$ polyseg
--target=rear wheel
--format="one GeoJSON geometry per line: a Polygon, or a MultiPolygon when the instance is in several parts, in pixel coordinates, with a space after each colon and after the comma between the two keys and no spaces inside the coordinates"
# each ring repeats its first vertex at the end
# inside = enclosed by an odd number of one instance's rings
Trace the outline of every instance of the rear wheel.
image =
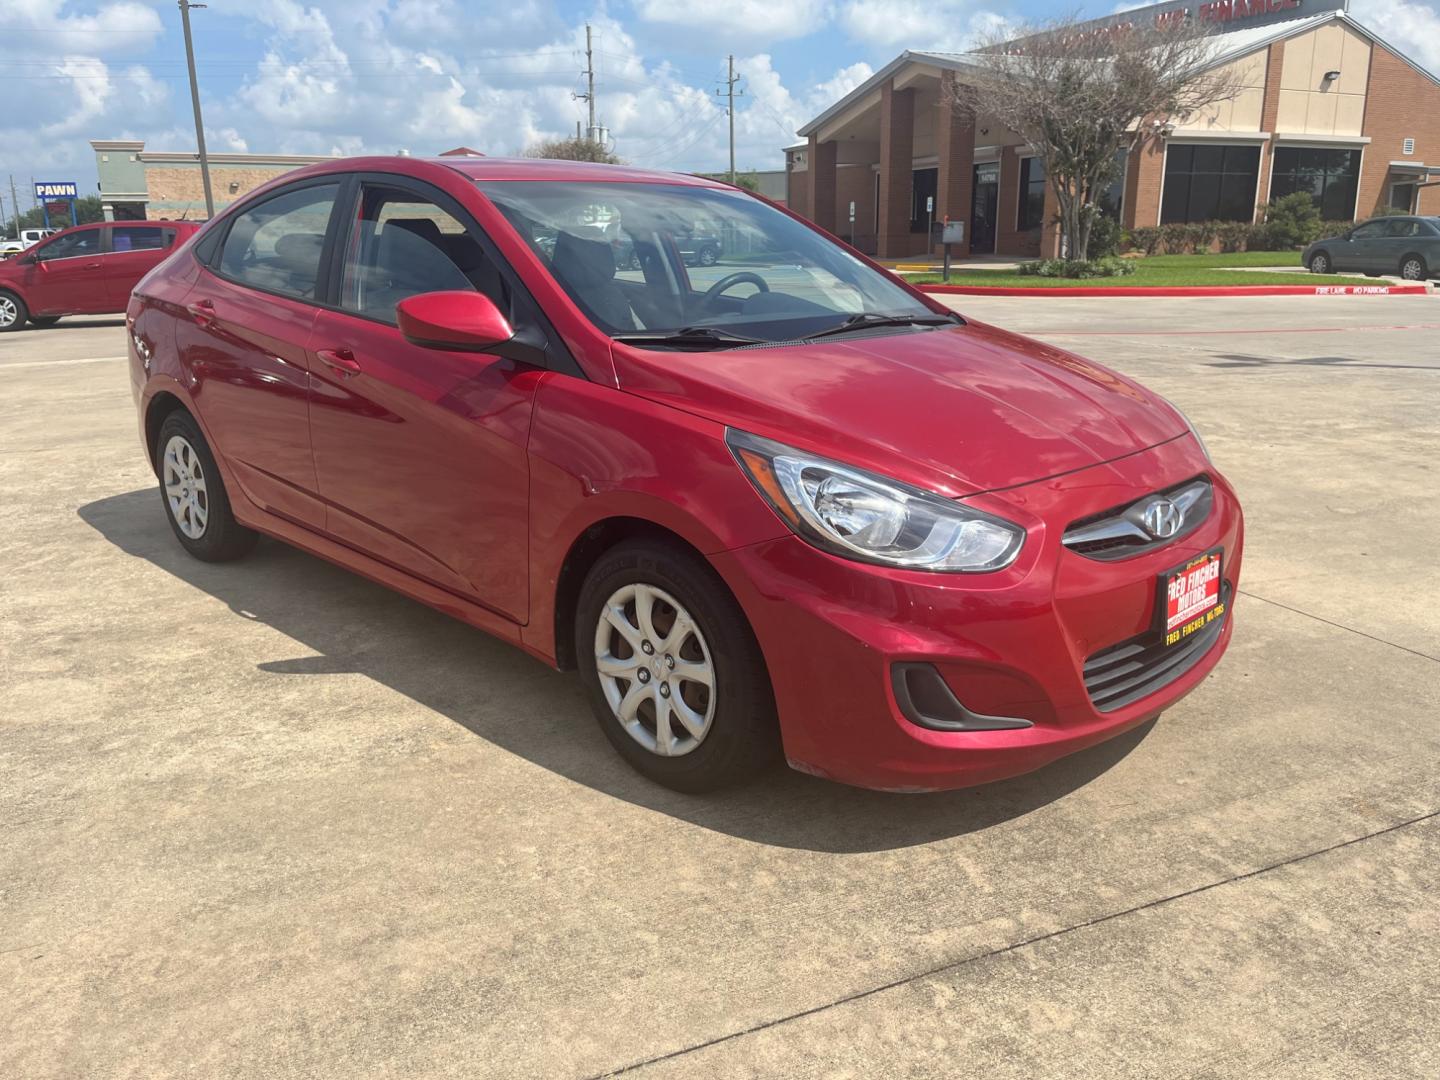
{"type": "Polygon", "coordinates": [[[698,254],[698,258],[701,265],[706,266],[714,266],[718,261],[718,251],[713,247],[707,246],[700,249],[698,254]]]}
{"type": "Polygon", "coordinates": [[[1327,274],[1331,272],[1332,265],[1327,252],[1317,252],[1311,256],[1308,265],[1310,272],[1316,274],[1327,274]]]}
{"type": "Polygon", "coordinates": [[[20,297],[8,291],[0,290],[0,332],[7,332],[17,330],[24,325],[28,317],[27,309],[20,297]]]}
{"type": "Polygon", "coordinates": [[[609,742],[636,770],[657,783],[685,792],[703,792],[734,785],[760,773],[780,758],[773,698],[763,657],[741,609],[707,564],[676,544],[648,540],[624,542],[602,556],[587,576],[577,605],[575,641],[580,673],[596,716],[609,742]]]}
{"type": "Polygon", "coordinates": [[[1411,254],[1403,258],[1400,267],[1400,275],[1403,279],[1413,281],[1424,281],[1430,276],[1425,260],[1421,256],[1411,254]]]}
{"type": "Polygon", "coordinates": [[[60,322],[62,316],[35,316],[31,315],[29,320],[31,324],[39,328],[49,328],[54,326],[60,322]]]}
{"type": "Polygon", "coordinates": [[[211,451],[195,420],[186,412],[177,410],[166,417],[159,432],[156,449],[160,477],[160,492],[172,530],[186,551],[202,561],[213,562],[229,561],[243,556],[255,545],[257,534],[237,522],[233,516],[223,482],[211,451]]]}

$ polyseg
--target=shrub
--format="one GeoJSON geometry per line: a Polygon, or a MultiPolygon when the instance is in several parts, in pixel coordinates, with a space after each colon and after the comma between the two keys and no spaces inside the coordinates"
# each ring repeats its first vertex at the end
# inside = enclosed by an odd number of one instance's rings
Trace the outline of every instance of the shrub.
{"type": "Polygon", "coordinates": [[[1274,250],[1278,242],[1274,239],[1271,227],[1265,223],[1252,223],[1246,225],[1247,233],[1245,246],[1248,251],[1259,251],[1274,250]]]}
{"type": "Polygon", "coordinates": [[[1218,234],[1220,223],[1212,221],[1190,223],[1188,230],[1188,237],[1193,251],[1200,253],[1208,252],[1218,234]]]}
{"type": "Polygon", "coordinates": [[[1022,275],[1052,278],[1081,279],[1126,276],[1135,273],[1135,263],[1111,257],[1101,259],[1085,260],[1042,259],[1020,264],[1018,271],[1022,275]]]}
{"type": "Polygon", "coordinates": [[[1159,249],[1161,238],[1161,230],[1156,227],[1141,227],[1130,230],[1128,237],[1131,245],[1148,256],[1156,254],[1159,249]]]}
{"type": "Polygon", "coordinates": [[[1273,202],[1268,208],[1265,223],[1269,230],[1270,240],[1279,249],[1291,249],[1301,247],[1319,237],[1321,226],[1321,215],[1311,195],[1306,192],[1295,192],[1273,202]]]}
{"type": "Polygon", "coordinates": [[[1092,223],[1088,247],[1089,258],[1095,260],[1113,257],[1119,253],[1123,233],[1120,224],[1109,216],[1097,215],[1092,223]]]}
{"type": "Polygon", "coordinates": [[[1352,220],[1339,219],[1322,221],[1319,237],[1324,238],[1344,235],[1354,228],[1356,223],[1352,220]]]}
{"type": "Polygon", "coordinates": [[[1187,250],[1190,243],[1190,238],[1188,225],[1181,223],[1168,223],[1160,226],[1161,246],[1166,254],[1178,254],[1183,253],[1187,250]]]}
{"type": "Polygon", "coordinates": [[[1373,216],[1377,217],[1409,215],[1410,211],[1393,207],[1386,206],[1377,210],[1373,216]]]}
{"type": "Polygon", "coordinates": [[[1220,242],[1221,251],[1229,253],[1241,251],[1244,247],[1250,234],[1252,227],[1252,223],[1233,221],[1220,223],[1217,229],[1217,235],[1220,242]]]}

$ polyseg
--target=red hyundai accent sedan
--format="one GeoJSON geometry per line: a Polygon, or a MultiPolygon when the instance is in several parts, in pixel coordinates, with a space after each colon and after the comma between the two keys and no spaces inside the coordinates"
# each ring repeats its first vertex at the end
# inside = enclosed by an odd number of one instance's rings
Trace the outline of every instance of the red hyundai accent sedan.
{"type": "Polygon", "coordinates": [[[0,332],[19,330],[28,322],[41,328],[55,325],[63,316],[77,314],[116,314],[124,312],[136,283],[200,228],[196,222],[136,221],[86,224],[60,231],[20,254],[0,262],[0,332]]]}
{"type": "Polygon", "coordinates": [[[132,377],[143,439],[177,540],[201,560],[235,559],[263,532],[340,564],[509,641],[558,668],[577,668],[606,737],[640,773],[678,790],[701,791],[742,780],[783,755],[795,769],[861,786],[912,792],[965,786],[1022,773],[1153,718],[1203,680],[1227,647],[1244,531],[1239,503],[1184,416],[1157,395],[1091,361],[958,316],[783,209],[712,180],[603,166],[526,160],[373,158],[324,163],[287,175],[227,210],[137,287],[128,311],[132,377]],[[722,239],[718,264],[693,267],[683,254],[696,235],[722,239]]]}

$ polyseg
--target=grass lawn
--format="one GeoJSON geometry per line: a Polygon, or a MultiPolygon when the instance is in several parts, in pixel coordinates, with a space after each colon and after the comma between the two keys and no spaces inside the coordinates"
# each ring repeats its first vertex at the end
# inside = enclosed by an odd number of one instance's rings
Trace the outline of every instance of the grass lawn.
{"type": "MultiPolygon", "coordinates": [[[[1061,289],[1081,287],[1141,287],[1262,285],[1366,285],[1385,284],[1369,278],[1337,275],[1316,275],[1297,269],[1296,273],[1261,273],[1250,271],[1221,269],[1221,264],[1207,261],[1234,257],[1217,255],[1183,256],[1160,256],[1137,260],[1136,273],[1123,277],[1079,279],[1050,278],[1022,275],[1008,270],[976,270],[952,271],[949,283],[953,285],[1061,289]]],[[[906,275],[911,284],[937,284],[943,281],[941,273],[906,275]]]]}
{"type": "Polygon", "coordinates": [[[1229,253],[1186,254],[1149,256],[1138,261],[1147,266],[1185,266],[1199,268],[1300,266],[1300,250],[1284,251],[1252,251],[1229,253]]]}

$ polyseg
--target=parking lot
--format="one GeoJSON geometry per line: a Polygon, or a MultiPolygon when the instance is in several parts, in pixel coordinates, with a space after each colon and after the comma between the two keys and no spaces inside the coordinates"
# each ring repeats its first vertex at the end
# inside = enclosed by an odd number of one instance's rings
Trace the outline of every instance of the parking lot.
{"type": "Polygon", "coordinates": [[[1169,396],[1190,415],[1247,504],[1248,543],[1233,648],[1210,680],[1156,723],[1027,777],[972,791],[922,797],[863,793],[784,770],[726,796],[686,797],[647,784],[608,748],[575,682],[459,623],[274,541],[233,565],[190,561],[172,538],[137,439],[119,319],[68,320],[52,330],[0,335],[0,571],[0,1077],[581,1077],[629,1069],[654,1077],[1430,1077],[1440,1073],[1440,623],[1435,552],[1440,513],[1440,297],[1083,300],[953,298],[956,308],[1106,362],[1169,396]]]}

